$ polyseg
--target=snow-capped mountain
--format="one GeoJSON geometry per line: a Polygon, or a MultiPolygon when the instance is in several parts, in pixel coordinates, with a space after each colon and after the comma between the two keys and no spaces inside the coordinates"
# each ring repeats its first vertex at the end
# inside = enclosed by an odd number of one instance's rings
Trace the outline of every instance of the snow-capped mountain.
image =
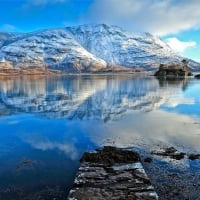
{"type": "Polygon", "coordinates": [[[0,32],[0,48],[4,46],[9,45],[9,44],[25,37],[26,35],[27,34],[19,33],[12,33],[0,32]]]}
{"type": "MultiPolygon", "coordinates": [[[[37,66],[42,67],[47,66],[53,68],[69,71],[74,71],[78,72],[83,71],[96,71],[103,70],[110,67],[114,68],[115,67],[122,66],[132,68],[136,68],[153,69],[158,67],[160,63],[179,63],[183,58],[172,51],[168,45],[166,44],[159,38],[147,33],[140,35],[131,34],[116,26],[110,26],[103,24],[99,24],[97,25],[86,25],[56,29],[44,30],[27,34],[12,34],[0,33],[0,57],[12,62],[14,66],[24,66],[22,67],[37,66]]],[[[190,65],[194,68],[200,64],[190,60],[190,65]]]]}
{"type": "Polygon", "coordinates": [[[67,28],[81,45],[88,51],[97,56],[103,59],[112,65],[119,65],[131,67],[143,67],[147,66],[158,65],[158,63],[175,62],[180,62],[180,57],[175,54],[170,48],[170,47],[158,38],[148,33],[144,33],[143,35],[137,36],[132,35],[128,33],[122,29],[116,26],[99,25],[92,27],[94,26],[84,25],[86,26],[72,27],[67,28]]]}
{"type": "Polygon", "coordinates": [[[51,67],[55,67],[61,69],[80,71],[91,71],[96,69],[94,68],[105,68],[107,64],[105,61],[97,57],[84,49],[73,37],[66,29],[55,29],[53,30],[49,30],[38,32],[29,36],[12,43],[1,48],[1,56],[10,61],[15,65],[20,66],[26,67],[31,66],[40,66],[42,67],[47,65],[51,67]]]}

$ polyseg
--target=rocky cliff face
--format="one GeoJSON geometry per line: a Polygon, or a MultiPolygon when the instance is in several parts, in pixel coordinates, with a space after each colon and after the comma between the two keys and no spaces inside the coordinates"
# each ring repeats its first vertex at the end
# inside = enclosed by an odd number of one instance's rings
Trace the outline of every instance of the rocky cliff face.
{"type": "MultiPolygon", "coordinates": [[[[85,25],[81,26],[47,30],[26,34],[16,34],[0,33],[0,58],[4,57],[7,60],[12,62],[14,66],[30,67],[31,66],[48,67],[65,70],[65,71],[82,72],[86,72],[104,70],[110,67],[115,68],[119,66],[123,66],[131,68],[142,68],[148,70],[157,68],[160,63],[179,63],[183,58],[173,52],[168,45],[167,45],[159,38],[147,33],[137,36],[129,33],[116,26],[108,26],[104,24],[100,24],[98,25],[85,25]]],[[[191,60],[190,65],[195,69],[199,64],[191,60]]]]}

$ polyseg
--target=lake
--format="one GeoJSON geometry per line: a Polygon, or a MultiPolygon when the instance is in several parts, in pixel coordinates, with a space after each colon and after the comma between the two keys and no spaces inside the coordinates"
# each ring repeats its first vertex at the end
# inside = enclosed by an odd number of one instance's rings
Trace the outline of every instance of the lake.
{"type": "MultiPolygon", "coordinates": [[[[72,184],[79,165],[79,160],[84,151],[90,151],[105,145],[112,145],[120,147],[133,147],[144,150],[150,150],[158,146],[173,146],[185,152],[200,153],[200,81],[193,78],[164,80],[159,80],[152,76],[129,74],[125,75],[93,75],[40,77],[0,78],[0,200],[7,200],[50,200],[65,199],[72,184]]],[[[199,162],[189,168],[200,172],[199,162]]]]}

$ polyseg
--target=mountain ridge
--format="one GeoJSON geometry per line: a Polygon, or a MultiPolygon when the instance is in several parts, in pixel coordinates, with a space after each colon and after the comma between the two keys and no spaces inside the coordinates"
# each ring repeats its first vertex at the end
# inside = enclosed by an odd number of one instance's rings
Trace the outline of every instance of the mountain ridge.
{"type": "MultiPolygon", "coordinates": [[[[45,67],[62,70],[69,72],[94,72],[105,71],[110,69],[115,70],[123,70],[127,69],[134,70],[138,68],[145,70],[156,70],[159,66],[159,64],[180,63],[184,58],[178,55],[165,43],[158,37],[154,36],[149,33],[144,33],[140,35],[135,35],[127,32],[117,26],[109,26],[105,24],[98,24],[94,25],[84,25],[53,29],[49,29],[28,33],[6,33],[0,32],[0,58],[4,58],[12,63],[16,67],[23,67],[27,68],[31,66],[41,67],[45,67]]],[[[195,70],[200,68],[200,64],[192,60],[189,59],[191,68],[195,70]]]]}

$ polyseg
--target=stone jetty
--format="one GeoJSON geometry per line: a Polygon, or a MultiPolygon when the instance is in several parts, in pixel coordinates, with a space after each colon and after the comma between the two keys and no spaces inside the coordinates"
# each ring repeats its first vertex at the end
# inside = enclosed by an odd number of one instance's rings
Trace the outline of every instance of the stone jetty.
{"type": "Polygon", "coordinates": [[[70,191],[68,196],[68,200],[157,200],[158,197],[149,179],[142,166],[140,156],[135,152],[130,150],[120,149],[115,147],[107,146],[102,149],[95,152],[91,153],[86,152],[81,159],[81,164],[76,176],[73,187],[70,191]]]}

